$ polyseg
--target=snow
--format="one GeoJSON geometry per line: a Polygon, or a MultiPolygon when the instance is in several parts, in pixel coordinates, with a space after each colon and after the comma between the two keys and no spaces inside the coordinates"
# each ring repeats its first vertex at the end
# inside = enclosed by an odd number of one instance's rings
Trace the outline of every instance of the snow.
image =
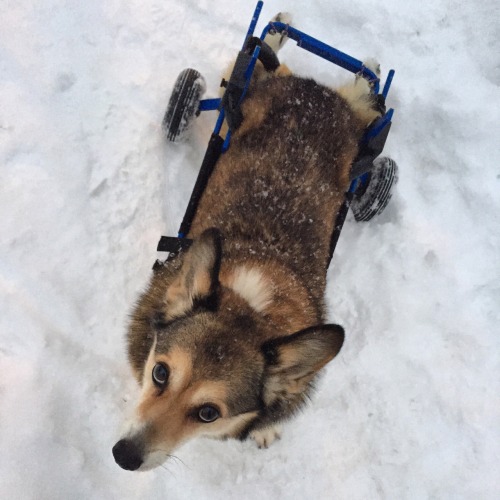
{"type": "MultiPolygon", "coordinates": [[[[498,143],[500,64],[499,4],[492,0],[466,3],[455,0],[326,2],[266,1],[259,26],[283,8],[293,13],[296,27],[360,59],[376,55],[385,75],[390,66],[397,70],[388,104],[397,110],[385,152],[401,166],[398,189],[384,214],[365,225],[348,218],[330,270],[327,298],[332,320],[343,324],[348,335],[342,352],[326,371],[311,406],[285,429],[283,439],[264,452],[250,443],[199,440],[185,445],[165,467],[144,474],[122,471],[110,455],[125,417],[132,412],[137,391],[126,362],[124,332],[131,304],[148,279],[159,235],[173,234],[180,221],[213,124],[213,112],[199,117],[189,144],[167,145],[159,128],[169,94],[180,70],[193,66],[207,78],[209,96],[215,96],[221,73],[241,45],[254,5],[242,0],[157,1],[3,0],[0,27],[0,497],[22,499],[183,498],[322,498],[350,499],[500,498],[500,385],[499,381],[500,259],[500,150],[498,143]]],[[[347,75],[288,43],[280,56],[294,71],[331,84],[347,75]]]]}

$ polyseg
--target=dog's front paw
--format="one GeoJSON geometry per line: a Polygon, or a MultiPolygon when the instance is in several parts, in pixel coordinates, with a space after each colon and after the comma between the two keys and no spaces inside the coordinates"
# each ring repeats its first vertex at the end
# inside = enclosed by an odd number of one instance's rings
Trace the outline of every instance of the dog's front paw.
{"type": "Polygon", "coordinates": [[[282,426],[278,425],[274,425],[274,426],[252,431],[250,432],[250,436],[256,443],[259,449],[267,448],[275,441],[281,439],[282,426]]]}

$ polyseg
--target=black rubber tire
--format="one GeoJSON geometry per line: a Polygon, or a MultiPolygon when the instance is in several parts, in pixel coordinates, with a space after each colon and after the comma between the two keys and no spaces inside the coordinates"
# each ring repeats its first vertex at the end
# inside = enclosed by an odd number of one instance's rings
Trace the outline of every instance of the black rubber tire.
{"type": "Polygon", "coordinates": [[[185,138],[194,120],[199,114],[199,104],[206,89],[206,85],[205,80],[199,72],[191,68],[187,68],[180,73],[175,83],[163,120],[162,125],[169,141],[178,142],[185,138]]]}
{"type": "Polygon", "coordinates": [[[350,206],[357,222],[365,222],[370,220],[375,216],[380,214],[386,207],[392,196],[393,189],[397,182],[398,178],[398,167],[395,161],[387,157],[379,157],[373,161],[373,169],[368,173],[365,181],[357,188],[350,206]]]}

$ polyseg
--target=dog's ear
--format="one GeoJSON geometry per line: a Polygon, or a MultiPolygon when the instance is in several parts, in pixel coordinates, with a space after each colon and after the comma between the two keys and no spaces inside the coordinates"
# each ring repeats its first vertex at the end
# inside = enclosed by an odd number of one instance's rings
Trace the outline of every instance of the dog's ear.
{"type": "Polygon", "coordinates": [[[221,237],[218,229],[212,228],[204,231],[199,237],[195,239],[190,249],[186,251],[181,268],[177,276],[167,290],[167,315],[171,318],[179,316],[191,309],[195,304],[202,304],[208,307],[215,307],[222,250],[221,249],[221,237]]]}
{"type": "Polygon", "coordinates": [[[264,398],[266,404],[271,403],[278,395],[283,393],[294,394],[302,393],[319,370],[337,355],[341,348],[344,340],[344,329],[338,325],[331,324],[314,326],[287,336],[277,338],[264,343],[262,347],[267,365],[267,376],[265,381],[264,398]]]}

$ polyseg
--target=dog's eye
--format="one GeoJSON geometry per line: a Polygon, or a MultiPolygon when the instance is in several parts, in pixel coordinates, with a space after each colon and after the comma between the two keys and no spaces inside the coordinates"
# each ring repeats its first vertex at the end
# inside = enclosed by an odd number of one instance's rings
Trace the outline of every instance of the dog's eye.
{"type": "Polygon", "coordinates": [[[208,423],[215,421],[220,415],[219,410],[213,406],[209,405],[204,405],[206,406],[201,407],[198,412],[198,416],[201,422],[208,423]]]}
{"type": "Polygon", "coordinates": [[[169,372],[167,366],[163,363],[157,363],[154,367],[152,373],[152,377],[153,381],[158,387],[163,388],[168,380],[169,372]]]}

